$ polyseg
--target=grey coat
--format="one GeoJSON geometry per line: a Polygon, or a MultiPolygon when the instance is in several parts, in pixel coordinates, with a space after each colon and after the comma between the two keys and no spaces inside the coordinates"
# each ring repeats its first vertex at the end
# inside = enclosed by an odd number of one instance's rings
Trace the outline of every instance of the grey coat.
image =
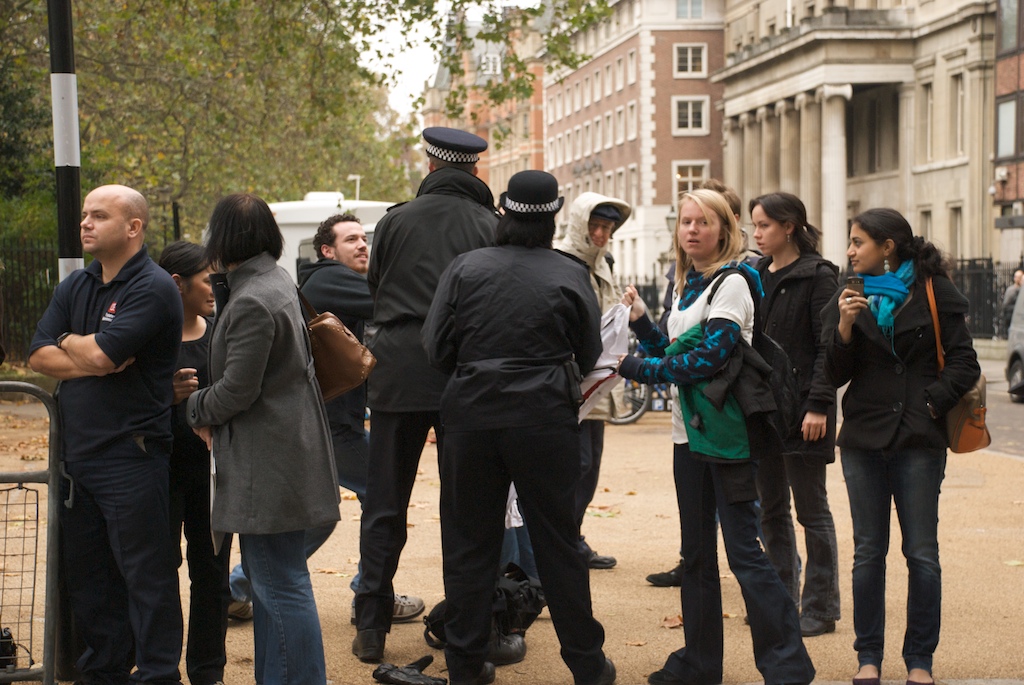
{"type": "Polygon", "coordinates": [[[212,517],[213,531],[253,534],[268,534],[305,529],[339,519],[339,498],[330,433],[295,287],[287,273],[265,252],[244,262],[227,275],[231,295],[216,320],[210,347],[210,386],[193,393],[188,400],[188,421],[191,426],[214,426],[213,456],[216,461],[217,475],[212,517]]]}

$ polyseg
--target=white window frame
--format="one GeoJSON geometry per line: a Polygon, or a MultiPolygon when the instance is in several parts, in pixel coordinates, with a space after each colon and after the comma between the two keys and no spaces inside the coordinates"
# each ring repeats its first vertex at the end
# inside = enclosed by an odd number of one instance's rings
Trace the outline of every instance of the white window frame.
{"type": "Polygon", "coordinates": [[[625,106],[620,106],[615,109],[614,127],[615,125],[615,144],[618,145],[624,143],[626,134],[625,127],[625,106]]]}
{"type": "Polygon", "coordinates": [[[575,126],[573,133],[573,160],[581,160],[583,147],[582,138],[582,130],[581,126],[575,126]]]}
{"type": "Polygon", "coordinates": [[[704,16],[704,8],[705,0],[676,0],[676,19],[702,19],[704,16]],[[686,6],[685,11],[682,11],[684,2],[686,6]]]}
{"type": "Polygon", "coordinates": [[[592,138],[591,123],[588,121],[583,124],[583,152],[584,156],[589,156],[592,152],[592,138]]]}
{"type": "Polygon", "coordinates": [[[600,101],[602,96],[602,70],[599,68],[595,71],[593,85],[594,90],[593,95],[593,100],[595,103],[600,101]]]}
{"type": "Polygon", "coordinates": [[[583,90],[583,103],[584,107],[589,107],[591,103],[592,92],[591,79],[589,76],[585,76],[583,83],[584,83],[583,90]]]}
{"type": "Polygon", "coordinates": [[[604,80],[604,94],[607,98],[612,95],[614,88],[612,69],[612,65],[608,63],[605,67],[604,80]]]}
{"type": "Polygon", "coordinates": [[[671,119],[672,135],[677,137],[686,136],[705,136],[710,134],[710,96],[704,95],[702,96],[673,96],[670,109],[671,119]],[[678,122],[678,108],[680,104],[686,102],[686,103],[695,102],[700,102],[702,105],[702,125],[700,129],[690,128],[680,128],[677,126],[678,122]]]}
{"type": "Polygon", "coordinates": [[[554,123],[555,108],[554,103],[554,96],[549,96],[548,100],[547,123],[549,125],[554,123]]]}
{"type": "Polygon", "coordinates": [[[498,76],[501,75],[501,58],[499,54],[495,53],[487,53],[482,55],[479,70],[482,75],[498,76]]]}
{"type": "Polygon", "coordinates": [[[1018,110],[1018,101],[1016,97],[997,102],[995,107],[996,119],[995,144],[997,159],[1016,157],[1018,147],[1017,134],[1018,128],[1017,124],[1018,110]]]}
{"type": "Polygon", "coordinates": [[[708,47],[706,43],[675,43],[673,46],[673,76],[677,79],[689,79],[706,78],[708,73],[707,68],[708,47]],[[701,52],[701,61],[702,69],[699,71],[688,71],[686,72],[678,71],[678,53],[681,48],[693,49],[694,48],[699,48],[701,52]]]}
{"type": "Polygon", "coordinates": [[[627,54],[626,71],[627,84],[634,84],[637,80],[637,53],[635,49],[629,51],[627,54]]]}
{"type": "Polygon", "coordinates": [[[680,167],[703,167],[702,177],[698,180],[703,181],[710,177],[710,160],[706,159],[685,159],[681,160],[672,160],[670,170],[671,168],[670,176],[675,199],[677,201],[680,194],[685,191],[680,189],[679,184],[678,171],[680,167]]]}
{"type": "Polygon", "coordinates": [[[623,57],[618,57],[615,62],[615,91],[621,91],[625,85],[625,63],[623,57]]]}
{"type": "Polygon", "coordinates": [[[604,149],[610,149],[614,143],[614,129],[613,114],[610,110],[605,113],[604,130],[604,149]]]}
{"type": "Polygon", "coordinates": [[[638,109],[636,100],[630,100],[626,105],[625,125],[626,129],[626,140],[632,141],[636,139],[638,135],[638,109]]]}
{"type": "Polygon", "coordinates": [[[602,116],[597,116],[594,120],[593,124],[594,138],[593,150],[594,154],[598,154],[602,148],[604,144],[602,125],[602,116]]]}
{"type": "Polygon", "coordinates": [[[562,136],[561,133],[555,136],[555,153],[554,166],[557,167],[562,165],[563,161],[562,136]]]}

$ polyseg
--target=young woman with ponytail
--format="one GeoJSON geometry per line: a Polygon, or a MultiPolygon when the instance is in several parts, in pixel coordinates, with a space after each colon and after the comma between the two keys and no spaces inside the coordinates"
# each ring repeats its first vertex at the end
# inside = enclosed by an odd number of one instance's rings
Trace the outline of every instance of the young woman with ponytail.
{"type": "Polygon", "coordinates": [[[853,219],[847,253],[854,272],[864,278],[864,294],[843,286],[822,316],[826,353],[825,378],[837,387],[849,382],[843,401],[843,424],[837,439],[851,507],[855,547],[853,573],[854,624],[859,667],[853,685],[879,685],[884,649],[886,557],[888,552],[891,504],[895,502],[909,575],[906,626],[902,653],[909,685],[932,683],[932,656],[939,639],[941,610],[941,577],[937,537],[938,503],[948,447],[943,418],[978,378],[980,369],[965,319],[969,303],[948,278],[948,263],[934,245],[913,234],[908,221],[894,209],[869,209],[853,219]],[[926,291],[927,279],[933,280],[946,367],[939,373],[935,338],[926,291]]]}

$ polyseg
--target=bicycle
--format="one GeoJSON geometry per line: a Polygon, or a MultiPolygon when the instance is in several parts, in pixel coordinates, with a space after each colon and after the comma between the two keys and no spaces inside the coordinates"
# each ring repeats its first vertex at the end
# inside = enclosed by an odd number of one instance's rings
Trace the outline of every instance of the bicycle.
{"type": "MultiPolygon", "coordinates": [[[[626,412],[608,420],[615,425],[627,425],[635,422],[648,411],[671,411],[671,404],[670,385],[663,383],[650,385],[636,381],[626,379],[622,379],[624,384],[624,398],[626,406],[626,412]]],[[[630,331],[628,348],[629,354],[642,357],[646,356],[632,331],[630,331]]]]}

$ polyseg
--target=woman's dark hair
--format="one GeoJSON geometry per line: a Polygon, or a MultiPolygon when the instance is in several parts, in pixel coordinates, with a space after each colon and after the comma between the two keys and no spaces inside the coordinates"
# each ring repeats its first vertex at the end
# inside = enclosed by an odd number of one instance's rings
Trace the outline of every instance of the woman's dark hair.
{"type": "Polygon", "coordinates": [[[792,238],[801,254],[810,253],[818,253],[821,231],[816,227],[808,223],[804,204],[798,197],[792,194],[783,192],[776,192],[762,195],[750,201],[748,211],[752,214],[754,208],[760,206],[769,218],[783,225],[789,223],[794,226],[792,238]]]}
{"type": "Polygon", "coordinates": [[[951,266],[946,256],[932,243],[919,236],[914,236],[909,222],[896,210],[889,208],[872,208],[859,214],[852,220],[852,224],[856,224],[873,240],[880,245],[891,239],[894,243],[897,257],[901,263],[911,259],[914,264],[916,282],[923,282],[933,275],[948,277],[951,266]]]}
{"type": "Polygon", "coordinates": [[[266,202],[254,194],[240,193],[227,196],[218,201],[210,218],[206,243],[206,253],[209,263],[223,267],[240,263],[264,252],[268,253],[276,260],[280,258],[283,250],[283,238],[272,212],[266,202]]]}
{"type": "Polygon", "coordinates": [[[159,261],[159,266],[170,274],[177,274],[183,278],[187,279],[206,269],[209,264],[204,248],[199,245],[185,241],[177,241],[169,244],[164,248],[159,261]]]}
{"type": "Polygon", "coordinates": [[[508,211],[499,220],[496,231],[496,245],[514,245],[526,247],[538,247],[551,248],[555,230],[555,223],[554,214],[548,213],[539,214],[534,217],[528,218],[524,215],[508,211]]]}

